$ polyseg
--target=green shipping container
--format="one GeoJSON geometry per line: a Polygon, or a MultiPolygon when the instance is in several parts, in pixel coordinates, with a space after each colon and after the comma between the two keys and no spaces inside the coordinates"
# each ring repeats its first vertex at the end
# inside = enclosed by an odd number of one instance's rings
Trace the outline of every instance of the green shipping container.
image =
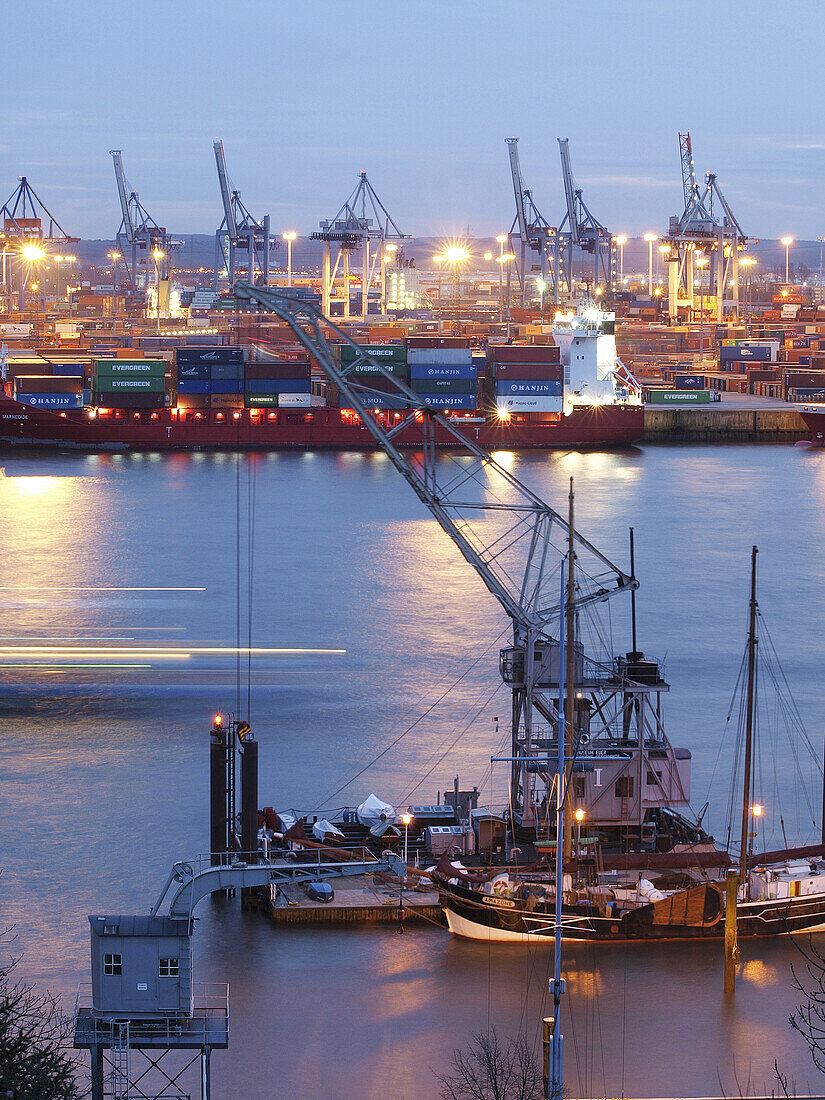
{"type": "Polygon", "coordinates": [[[248,408],[261,407],[277,407],[279,400],[279,394],[251,394],[247,393],[244,397],[244,406],[248,408]]]}
{"type": "MultiPolygon", "coordinates": [[[[407,352],[406,346],[402,344],[390,345],[361,345],[360,350],[367,353],[383,366],[394,373],[401,374],[406,374],[407,352]]],[[[355,349],[349,345],[340,345],[340,360],[343,366],[353,362],[357,354],[355,349]]]]}
{"type": "Polygon", "coordinates": [[[710,390],[679,391],[671,390],[653,390],[648,392],[647,403],[654,404],[687,403],[694,404],[710,404],[710,390]]]}
{"type": "Polygon", "coordinates": [[[108,377],[97,377],[93,388],[98,392],[105,393],[124,392],[163,392],[166,387],[166,381],[163,375],[158,376],[138,377],[130,376],[108,377]]]}
{"type": "Polygon", "coordinates": [[[93,372],[98,378],[128,376],[164,376],[168,366],[165,360],[156,360],[98,359],[93,361],[93,372]]]}

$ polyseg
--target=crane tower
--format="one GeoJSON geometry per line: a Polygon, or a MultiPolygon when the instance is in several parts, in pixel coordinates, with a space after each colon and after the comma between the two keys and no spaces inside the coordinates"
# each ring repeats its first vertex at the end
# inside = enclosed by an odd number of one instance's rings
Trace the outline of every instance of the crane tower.
{"type": "Polygon", "coordinates": [[[222,140],[215,138],[213,146],[224,214],[221,224],[216,232],[216,254],[213,287],[217,292],[219,279],[223,274],[233,285],[240,263],[249,282],[259,282],[266,287],[269,281],[271,253],[277,249],[279,242],[270,237],[270,217],[267,213],[260,221],[254,219],[241,199],[240,192],[231,185],[228,175],[222,140]]]}
{"type": "Polygon", "coordinates": [[[76,242],[80,239],[69,236],[42,202],[29,183],[26,176],[20,176],[17,188],[0,210],[3,221],[2,230],[3,257],[2,274],[2,295],[7,301],[11,301],[15,269],[17,277],[17,309],[25,311],[27,299],[36,302],[38,308],[45,309],[46,296],[45,279],[36,279],[36,263],[44,257],[49,247],[56,245],[60,247],[76,242]],[[12,264],[7,267],[6,257],[9,244],[14,257],[12,264]],[[33,293],[33,284],[37,285],[39,293],[33,293]]]}
{"type": "Polygon", "coordinates": [[[520,288],[520,302],[524,307],[527,293],[527,249],[537,253],[539,264],[538,276],[545,285],[552,279],[555,288],[555,271],[551,268],[552,260],[550,249],[556,235],[556,229],[552,227],[538,209],[534,201],[531,189],[524,186],[520,167],[517,137],[506,138],[515,201],[516,213],[509,235],[511,251],[515,238],[520,242],[517,254],[517,271],[520,288]]]}
{"type": "Polygon", "coordinates": [[[182,247],[183,242],[172,238],[165,227],[158,225],[140,201],[137,192],[129,188],[124,173],[121,150],[111,150],[122,218],[116,237],[117,247],[123,259],[129,282],[134,289],[148,289],[154,278],[159,282],[169,279],[170,263],[170,254],[182,247]]]}
{"type": "Polygon", "coordinates": [[[612,234],[591,212],[584,201],[581,189],[576,187],[572,171],[568,139],[558,138],[566,203],[566,210],[555,239],[557,280],[555,286],[554,304],[558,304],[560,287],[563,282],[568,297],[573,296],[574,276],[574,248],[593,257],[590,277],[584,275],[593,296],[612,291],[615,281],[615,246],[612,234]]]}

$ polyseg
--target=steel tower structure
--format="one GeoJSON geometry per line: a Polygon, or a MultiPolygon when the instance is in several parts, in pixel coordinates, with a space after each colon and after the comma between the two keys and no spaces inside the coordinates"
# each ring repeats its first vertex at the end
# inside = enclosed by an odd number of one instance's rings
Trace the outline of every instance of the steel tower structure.
{"type": "Polygon", "coordinates": [[[537,254],[539,259],[539,277],[547,284],[549,273],[555,288],[555,271],[551,271],[550,247],[556,236],[556,229],[552,227],[538,209],[534,201],[531,189],[524,186],[519,160],[518,137],[506,138],[515,201],[516,213],[509,235],[510,247],[513,251],[513,240],[517,237],[519,241],[518,266],[521,306],[525,305],[527,277],[527,248],[537,254]]]}
{"type": "Polygon", "coordinates": [[[747,246],[748,240],[722,192],[715,173],[706,172],[704,186],[700,187],[696,178],[690,131],[678,134],[684,201],[684,213],[670,217],[668,233],[664,240],[668,270],[668,314],[675,319],[680,305],[693,312],[695,305],[695,261],[698,255],[708,254],[710,278],[708,295],[716,298],[716,319],[721,322],[728,312],[738,316],[739,299],[738,280],[738,253],[747,246]],[[714,213],[714,198],[721,210],[721,214],[714,213]]]}
{"type": "Polygon", "coordinates": [[[181,248],[183,241],[172,239],[165,227],[158,225],[139,200],[137,192],[129,188],[124,173],[121,150],[111,150],[122,218],[116,237],[117,247],[123,259],[129,282],[134,289],[145,289],[151,284],[150,273],[155,268],[158,280],[165,280],[169,277],[171,253],[181,248]]]}
{"type": "Polygon", "coordinates": [[[361,171],[357,186],[333,219],[321,222],[319,231],[311,235],[311,239],[321,241],[323,249],[322,284],[322,312],[324,316],[330,316],[333,287],[340,268],[344,282],[343,311],[344,319],[350,319],[350,256],[361,249],[362,318],[366,320],[368,309],[368,290],[378,271],[380,271],[382,313],[386,312],[385,245],[392,241],[402,242],[410,237],[401,232],[387,211],[368,179],[366,172],[361,171]],[[331,264],[331,247],[334,243],[338,246],[338,254],[333,268],[331,264]]]}
{"type": "Polygon", "coordinates": [[[35,299],[40,309],[45,309],[46,296],[44,279],[40,278],[38,286],[39,293],[35,295],[29,293],[30,278],[39,259],[44,257],[49,247],[55,245],[62,246],[78,242],[80,238],[70,237],[40,199],[29,183],[26,176],[20,176],[18,186],[0,210],[3,221],[1,238],[2,242],[2,295],[6,300],[11,301],[14,266],[7,267],[7,257],[11,256],[17,271],[18,310],[25,311],[26,299],[35,299]],[[42,250],[43,256],[36,256],[37,249],[42,250]],[[23,250],[32,250],[28,257],[23,250]]]}
{"type": "Polygon", "coordinates": [[[213,146],[224,215],[216,234],[215,270],[213,288],[217,291],[219,279],[224,272],[231,286],[235,281],[240,261],[245,269],[245,275],[249,282],[260,282],[265,286],[269,283],[271,253],[277,249],[279,242],[270,237],[270,217],[267,213],[259,222],[253,217],[241,199],[240,192],[231,185],[228,174],[222,140],[215,138],[213,146]]]}
{"type": "Polygon", "coordinates": [[[592,276],[592,294],[596,294],[599,289],[608,292],[613,289],[615,277],[615,248],[612,234],[590,211],[583,199],[581,189],[576,187],[572,171],[569,149],[569,140],[558,138],[566,203],[565,215],[560,224],[555,240],[557,277],[555,287],[554,303],[558,305],[560,284],[564,282],[568,296],[573,294],[573,273],[574,247],[593,257],[592,276]]]}

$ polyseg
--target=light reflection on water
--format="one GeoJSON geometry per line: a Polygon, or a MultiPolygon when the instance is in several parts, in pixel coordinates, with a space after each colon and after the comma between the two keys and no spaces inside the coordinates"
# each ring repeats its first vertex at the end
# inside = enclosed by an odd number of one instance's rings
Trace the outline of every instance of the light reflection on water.
{"type": "MultiPolygon", "coordinates": [[[[208,721],[215,709],[245,711],[245,674],[196,648],[237,645],[235,486],[246,501],[254,471],[256,523],[252,645],[271,648],[347,650],[344,655],[296,654],[255,659],[251,718],[261,744],[261,803],[311,808],[414,721],[478,657],[477,666],[356,786],[335,794],[332,805],[357,802],[370,791],[397,800],[437,764],[414,800],[431,802],[458,774],[489,797],[489,758],[496,743],[493,718],[507,713],[503,690],[472,718],[497,680],[497,637],[506,624],[490,596],[384,458],[366,455],[263,455],[246,459],[200,454],[151,460],[134,456],[7,457],[0,485],[0,645],[106,645],[192,652],[188,662],[146,661],[152,668],[0,668],[0,749],[2,917],[16,923],[25,972],[69,996],[87,971],[87,911],[146,911],[174,859],[190,856],[205,847],[208,721]],[[453,751],[438,759],[466,726],[453,751]]],[[[711,785],[725,714],[744,639],[750,544],[760,544],[762,606],[814,742],[823,740],[820,676],[823,660],[825,455],[782,447],[658,448],[615,454],[499,455],[500,460],[563,512],[569,475],[575,475],[579,528],[618,564],[627,563],[627,527],[636,529],[640,642],[647,652],[666,657],[668,727],[673,740],[693,750],[693,805],[714,797],[707,819],[717,832],[724,823],[730,748],[725,743],[711,785]]],[[[491,1019],[506,1033],[524,1025],[532,1038],[547,1008],[548,949],[490,949],[452,940],[437,928],[280,930],[231,906],[203,905],[196,935],[198,977],[232,982],[233,1046],[213,1059],[217,1089],[228,1095],[423,1097],[437,1092],[428,1071],[491,1019]],[[267,1057],[247,1058],[250,1044],[267,1057]]],[[[746,1079],[770,1089],[774,1056],[802,1093],[819,1088],[804,1051],[785,1023],[796,998],[788,983],[793,951],[785,943],[745,943],[737,998],[723,1001],[719,945],[571,946],[567,956],[567,1080],[573,1095],[674,1095],[674,1064],[689,1066],[677,1090],[706,1096],[746,1079]]],[[[812,828],[802,801],[783,812],[789,841],[808,839],[812,828]]],[[[779,790],[797,783],[791,760],[766,758],[779,790]]],[[[626,606],[611,610],[614,639],[626,648],[626,606]]],[[[768,804],[765,828],[776,839],[779,813],[768,804]]],[[[246,579],[241,643],[246,644],[246,579]]]]}

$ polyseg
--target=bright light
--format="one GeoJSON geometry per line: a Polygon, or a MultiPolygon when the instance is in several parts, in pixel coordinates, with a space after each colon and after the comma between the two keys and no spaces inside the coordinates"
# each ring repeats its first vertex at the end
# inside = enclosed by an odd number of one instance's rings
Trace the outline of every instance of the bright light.
{"type": "Polygon", "coordinates": [[[214,724],[217,728],[222,725],[222,715],[216,714],[214,717],[214,724]]]}
{"type": "Polygon", "coordinates": [[[484,260],[488,262],[493,259],[493,254],[489,251],[484,253],[484,260]]]}
{"type": "Polygon", "coordinates": [[[539,277],[536,280],[536,285],[541,295],[543,295],[547,288],[547,283],[543,278],[539,277]]]}
{"type": "Polygon", "coordinates": [[[293,241],[297,239],[297,233],[294,231],[289,231],[282,234],[283,239],[287,241],[293,241]]]}
{"type": "Polygon", "coordinates": [[[580,823],[583,821],[586,815],[584,810],[581,808],[577,808],[574,815],[577,822],[580,823]]]}
{"type": "Polygon", "coordinates": [[[155,260],[160,260],[165,256],[165,252],[162,250],[157,248],[153,250],[152,255],[155,260]]]}
{"type": "Polygon", "coordinates": [[[497,410],[497,419],[503,422],[507,422],[510,420],[511,416],[510,412],[507,409],[499,407],[497,410]]]}
{"type": "Polygon", "coordinates": [[[749,267],[753,265],[757,262],[756,258],[751,256],[743,256],[739,261],[740,264],[744,266],[749,267]]]}
{"type": "Polygon", "coordinates": [[[646,233],[643,238],[645,242],[650,243],[655,241],[659,239],[658,235],[654,233],[646,233]]]}
{"type": "Polygon", "coordinates": [[[469,257],[469,251],[461,246],[448,246],[444,252],[444,258],[448,263],[459,264],[466,261],[469,257]]]}
{"type": "Polygon", "coordinates": [[[401,815],[401,821],[404,826],[407,827],[410,825],[413,819],[412,815],[409,813],[405,813],[401,815]]]}
{"type": "Polygon", "coordinates": [[[388,243],[386,246],[386,250],[391,253],[398,252],[398,245],[394,243],[388,243]]]}
{"type": "Polygon", "coordinates": [[[23,258],[29,262],[33,262],[42,259],[46,254],[44,249],[37,245],[29,244],[23,246],[21,252],[23,258]]]}
{"type": "Polygon", "coordinates": [[[615,238],[615,243],[621,246],[625,245],[628,241],[628,237],[624,235],[620,235],[615,238]]]}
{"type": "Polygon", "coordinates": [[[670,245],[666,244],[661,244],[663,245],[658,246],[658,251],[663,254],[670,253],[671,249],[670,245]]]}
{"type": "Polygon", "coordinates": [[[502,234],[495,237],[496,243],[502,244],[507,241],[507,234],[502,234]]]}
{"type": "Polygon", "coordinates": [[[700,268],[703,268],[708,265],[708,257],[697,257],[695,261],[697,266],[700,268]]]}
{"type": "Polygon", "coordinates": [[[437,255],[432,257],[433,262],[438,264],[444,261],[446,257],[443,255],[437,255]]]}
{"type": "Polygon", "coordinates": [[[52,258],[55,262],[59,263],[64,261],[65,257],[61,255],[53,255],[52,258]]]}
{"type": "Polygon", "coordinates": [[[790,237],[782,237],[781,240],[781,244],[787,247],[794,242],[794,238],[790,237]]]}
{"type": "Polygon", "coordinates": [[[761,817],[763,813],[763,809],[762,805],[758,804],[754,804],[752,807],[752,812],[753,816],[757,818],[761,817]]]}

